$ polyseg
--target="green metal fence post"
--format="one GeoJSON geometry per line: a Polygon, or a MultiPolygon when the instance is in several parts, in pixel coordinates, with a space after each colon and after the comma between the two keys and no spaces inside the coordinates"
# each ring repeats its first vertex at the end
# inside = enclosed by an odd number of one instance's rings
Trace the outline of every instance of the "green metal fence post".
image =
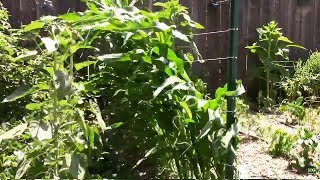
{"type": "MultiPolygon", "coordinates": [[[[230,45],[229,43],[230,49],[229,56],[230,58],[228,64],[228,91],[232,91],[236,90],[236,82],[237,76],[236,78],[237,70],[237,50],[238,28],[239,0],[231,0],[230,26],[230,45]]],[[[226,178],[229,179],[233,179],[234,177],[234,169],[233,165],[235,157],[234,158],[234,153],[232,152],[236,143],[234,138],[233,138],[230,143],[228,149],[227,157],[226,162],[226,178]]],[[[227,128],[229,129],[235,122],[235,115],[236,97],[228,97],[227,100],[227,128]]]]}

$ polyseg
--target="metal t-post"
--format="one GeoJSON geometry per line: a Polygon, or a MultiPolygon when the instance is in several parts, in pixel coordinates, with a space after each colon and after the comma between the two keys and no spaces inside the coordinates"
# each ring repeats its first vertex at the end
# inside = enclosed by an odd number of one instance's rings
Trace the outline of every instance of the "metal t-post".
{"type": "MultiPolygon", "coordinates": [[[[237,50],[238,28],[238,23],[239,5],[239,1],[241,0],[231,0],[230,26],[230,45],[229,43],[230,49],[229,56],[230,58],[228,64],[228,91],[232,91],[236,90],[237,68],[237,50]]],[[[228,147],[228,150],[226,162],[226,179],[233,179],[235,170],[233,166],[233,165],[235,158],[234,153],[231,151],[234,151],[236,143],[234,138],[232,138],[228,147]]],[[[236,98],[235,96],[231,96],[227,98],[227,128],[230,129],[233,123],[234,125],[235,122],[235,114],[236,98]]]]}

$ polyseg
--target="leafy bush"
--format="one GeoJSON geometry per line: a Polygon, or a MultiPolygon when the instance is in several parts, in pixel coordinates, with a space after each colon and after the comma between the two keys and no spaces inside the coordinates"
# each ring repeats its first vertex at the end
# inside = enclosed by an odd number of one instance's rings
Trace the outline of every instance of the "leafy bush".
{"type": "Polygon", "coordinates": [[[259,35],[258,41],[251,46],[245,47],[250,50],[252,53],[257,54],[259,58],[262,63],[262,67],[256,68],[256,71],[252,75],[252,77],[258,77],[265,81],[266,85],[266,91],[262,91],[265,98],[264,100],[260,100],[266,108],[272,107],[271,106],[276,97],[276,90],[273,83],[281,81],[281,76],[288,76],[288,71],[277,61],[285,60],[289,60],[288,56],[290,48],[295,47],[299,48],[303,48],[303,47],[296,45],[281,33],[281,29],[275,21],[271,21],[271,22],[261,28],[258,28],[257,31],[259,35]]]}
{"type": "Polygon", "coordinates": [[[290,155],[290,152],[293,146],[296,139],[295,137],[289,134],[281,129],[277,129],[274,134],[271,142],[269,148],[269,152],[271,155],[278,156],[286,156],[290,155]]]}
{"type": "Polygon", "coordinates": [[[15,102],[25,97],[30,97],[26,106],[27,113],[21,114],[23,123],[11,122],[3,129],[0,135],[1,146],[0,177],[9,178],[137,178],[143,174],[147,177],[167,178],[172,177],[187,179],[193,178],[202,179],[224,179],[227,156],[235,159],[237,125],[233,124],[229,130],[226,126],[225,114],[222,110],[224,96],[236,96],[242,91],[228,92],[226,87],[216,89],[215,99],[208,98],[204,91],[205,87],[203,83],[190,75],[193,56],[188,51],[192,46],[192,28],[203,28],[188,16],[186,8],[179,5],[177,0],[154,4],[161,9],[157,12],[149,12],[138,9],[127,1],[102,1],[86,0],[89,9],[82,13],[71,13],[56,17],[45,17],[26,26],[23,31],[35,41],[33,48],[37,49],[35,57],[29,56],[31,62],[41,62],[35,69],[32,83],[24,85],[5,98],[4,102],[15,102]]]}
{"type": "Polygon", "coordinates": [[[319,159],[320,158],[315,156],[317,151],[319,151],[319,140],[317,136],[312,132],[307,130],[308,129],[303,129],[299,131],[299,138],[296,144],[295,145],[295,149],[299,152],[293,152],[291,155],[293,160],[292,165],[295,169],[302,171],[306,171],[308,168],[317,166],[315,164],[319,159]]]}
{"type": "Polygon", "coordinates": [[[304,98],[303,97],[299,97],[298,99],[292,102],[283,101],[280,106],[279,109],[280,112],[288,112],[293,115],[296,120],[291,122],[293,123],[291,124],[296,124],[297,121],[298,123],[304,120],[307,114],[306,111],[305,107],[303,106],[303,102],[304,98]]]}
{"type": "Polygon", "coordinates": [[[293,99],[302,95],[306,97],[309,96],[314,96],[318,97],[320,93],[320,80],[319,82],[320,74],[320,52],[316,52],[311,55],[309,59],[305,62],[300,61],[295,68],[295,72],[292,78],[286,78],[284,86],[284,88],[288,96],[292,99],[293,99]]]}

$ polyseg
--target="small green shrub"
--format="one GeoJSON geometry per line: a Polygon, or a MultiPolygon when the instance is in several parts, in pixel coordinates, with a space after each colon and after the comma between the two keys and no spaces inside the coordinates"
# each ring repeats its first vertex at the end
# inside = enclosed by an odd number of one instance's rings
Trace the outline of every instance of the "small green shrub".
{"type": "Polygon", "coordinates": [[[316,163],[319,159],[319,157],[315,157],[317,151],[320,151],[316,148],[319,148],[319,140],[317,136],[312,132],[306,129],[303,129],[299,131],[299,136],[294,148],[296,152],[292,152],[291,155],[293,161],[292,162],[292,166],[296,169],[300,171],[305,171],[310,167],[315,167],[316,163]]]}
{"type": "Polygon", "coordinates": [[[268,150],[271,155],[278,156],[287,156],[289,155],[292,148],[296,139],[295,137],[286,132],[281,129],[277,129],[274,134],[268,150]]]}
{"type": "Polygon", "coordinates": [[[282,112],[288,112],[292,115],[294,116],[295,121],[292,121],[292,124],[296,124],[298,121],[298,123],[304,120],[307,114],[306,111],[305,107],[303,107],[303,97],[299,97],[297,100],[290,102],[285,101],[281,103],[280,108],[279,106],[279,111],[282,112]]]}
{"type": "Polygon", "coordinates": [[[302,95],[305,97],[310,96],[316,96],[316,97],[320,95],[320,52],[314,52],[306,62],[299,61],[295,68],[295,72],[292,78],[286,78],[285,80],[284,89],[287,95],[292,99],[293,99],[302,95]]]}

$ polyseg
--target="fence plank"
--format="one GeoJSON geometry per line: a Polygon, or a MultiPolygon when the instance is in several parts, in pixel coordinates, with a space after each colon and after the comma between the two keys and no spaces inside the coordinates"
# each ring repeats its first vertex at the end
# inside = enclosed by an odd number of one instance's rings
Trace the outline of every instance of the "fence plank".
{"type": "Polygon", "coordinates": [[[22,24],[27,24],[31,22],[31,21],[36,19],[37,17],[37,6],[35,1],[31,1],[21,0],[21,14],[22,20],[21,18],[22,24]]]}

